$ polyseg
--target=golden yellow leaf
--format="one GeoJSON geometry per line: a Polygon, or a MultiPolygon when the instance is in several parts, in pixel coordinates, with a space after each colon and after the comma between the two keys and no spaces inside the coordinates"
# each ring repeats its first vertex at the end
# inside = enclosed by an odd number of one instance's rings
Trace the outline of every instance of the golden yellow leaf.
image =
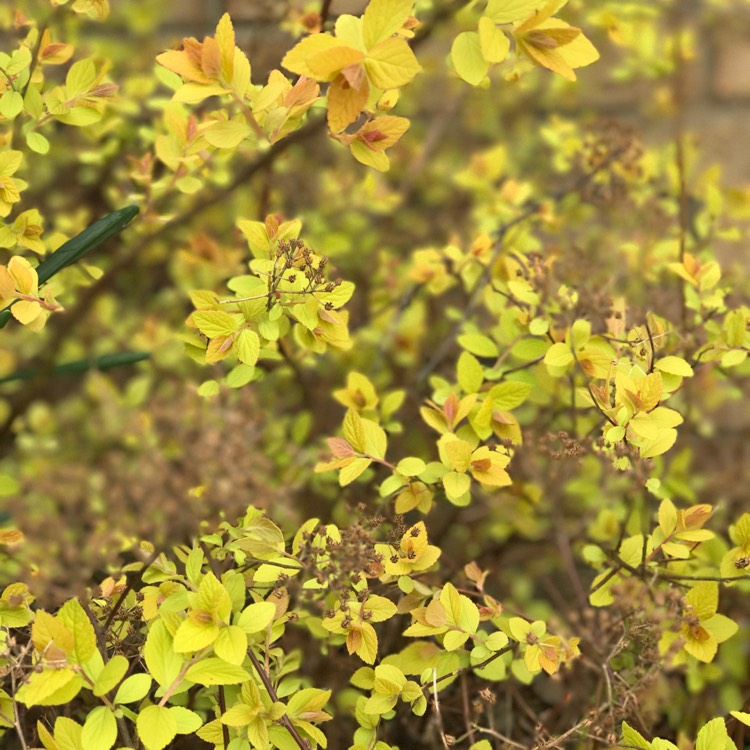
{"type": "Polygon", "coordinates": [[[307,59],[307,65],[313,73],[316,80],[323,81],[333,80],[342,70],[362,61],[364,57],[363,53],[358,50],[345,46],[338,46],[316,53],[307,59]]]}
{"type": "Polygon", "coordinates": [[[309,60],[318,53],[341,46],[340,42],[330,34],[320,33],[309,36],[302,40],[285,55],[281,62],[282,66],[294,73],[315,79],[317,75],[309,68],[309,60]]]}

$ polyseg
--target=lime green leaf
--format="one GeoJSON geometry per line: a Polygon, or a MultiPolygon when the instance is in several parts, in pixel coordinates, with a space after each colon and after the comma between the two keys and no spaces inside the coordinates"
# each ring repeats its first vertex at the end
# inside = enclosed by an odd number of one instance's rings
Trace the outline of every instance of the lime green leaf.
{"type": "Polygon", "coordinates": [[[87,750],[110,750],[117,738],[118,731],[116,719],[112,711],[104,705],[91,710],[85,721],[81,735],[81,746],[87,750]]]}
{"type": "Polygon", "coordinates": [[[242,611],[237,622],[238,627],[241,628],[244,633],[251,634],[264,631],[273,620],[276,613],[276,608],[273,602],[255,602],[247,607],[242,611]]]}
{"type": "Polygon", "coordinates": [[[247,654],[248,640],[245,632],[240,626],[230,626],[222,629],[213,645],[215,654],[219,657],[232,664],[241,665],[247,654]]]}
{"type": "Polygon", "coordinates": [[[216,685],[237,684],[252,679],[251,675],[244,669],[237,665],[231,664],[217,657],[209,657],[198,662],[188,669],[185,679],[203,685],[216,685]]]}
{"type": "Polygon", "coordinates": [[[144,648],[144,657],[149,673],[160,686],[167,687],[175,680],[179,673],[183,663],[183,658],[174,651],[172,639],[163,620],[159,620],[151,626],[144,648]]]}
{"type": "Polygon", "coordinates": [[[574,360],[574,356],[569,345],[563,342],[559,342],[552,345],[547,351],[544,358],[544,363],[550,366],[555,367],[564,368],[570,365],[574,360]]]}
{"type": "MultiPolygon", "coordinates": [[[[405,476],[416,476],[422,473],[426,468],[426,464],[422,459],[415,457],[407,457],[398,462],[396,469],[399,473],[405,476]]],[[[399,486],[403,484],[402,480],[399,486]]]]}
{"type": "Polygon", "coordinates": [[[117,654],[107,663],[97,677],[93,689],[94,696],[100,696],[104,695],[114,688],[123,678],[128,668],[128,661],[124,656],[117,654]]]}
{"type": "Polygon", "coordinates": [[[458,337],[458,341],[459,345],[471,353],[479,357],[495,358],[499,356],[499,349],[493,340],[486,336],[479,334],[465,334],[458,337]]]}
{"type": "Polygon", "coordinates": [[[41,672],[35,672],[30,675],[28,682],[19,689],[16,696],[18,700],[28,706],[41,705],[52,705],[45,702],[67,685],[75,681],[76,673],[70,668],[53,670],[45,670],[41,672]]]}
{"type": "Polygon", "coordinates": [[[489,63],[483,55],[479,33],[468,31],[458,35],[451,46],[451,60],[454,68],[459,76],[469,84],[476,86],[484,79],[489,69],[489,63]]]}
{"type": "Polygon", "coordinates": [[[466,394],[477,393],[481,388],[483,381],[483,368],[475,357],[467,351],[463,351],[459,358],[457,365],[457,376],[459,385],[466,394]]]}
{"type": "Polygon", "coordinates": [[[358,139],[354,141],[350,144],[350,150],[355,159],[361,163],[382,172],[388,171],[390,167],[390,159],[384,151],[374,150],[358,139]]]}
{"type": "Polygon", "coordinates": [[[736,750],[736,746],[729,737],[724,719],[720,717],[712,720],[705,724],[699,731],[696,740],[695,750],[729,750],[730,748],[736,750]]]}
{"type": "Polygon", "coordinates": [[[10,120],[14,119],[23,109],[24,104],[22,95],[18,92],[8,88],[0,97],[0,113],[5,119],[10,120]]]}
{"type": "Polygon", "coordinates": [[[526,399],[532,391],[532,386],[526,383],[511,381],[507,381],[491,387],[488,398],[491,398],[494,409],[502,411],[509,411],[521,405],[526,399]]]}
{"type": "Polygon", "coordinates": [[[245,365],[252,366],[256,364],[259,355],[260,347],[260,340],[256,332],[245,327],[238,335],[234,344],[236,353],[239,360],[245,365]]]}
{"type": "Polygon", "coordinates": [[[96,81],[96,69],[92,59],[84,59],[74,63],[71,67],[66,77],[65,90],[66,99],[70,100],[83,93],[87,92],[96,81]]]}
{"type": "Polygon", "coordinates": [[[750,713],[746,712],[738,711],[730,711],[731,716],[732,716],[739,721],[745,725],[750,726],[750,713]]]}
{"type": "Polygon", "coordinates": [[[82,730],[82,726],[73,720],[63,716],[59,716],[55,721],[54,732],[54,741],[59,750],[83,750],[81,742],[82,730]]]}
{"type": "Polygon", "coordinates": [[[684,359],[674,356],[668,356],[654,362],[657,370],[682,377],[691,377],[695,374],[692,368],[684,359]]]}
{"type": "Polygon", "coordinates": [[[50,148],[50,144],[47,138],[38,132],[30,131],[26,136],[26,142],[30,150],[43,155],[49,152],[50,148]]]}
{"type": "Polygon", "coordinates": [[[645,750],[651,750],[651,743],[647,741],[644,737],[633,728],[629,726],[627,722],[623,721],[621,730],[624,743],[645,750]]]}
{"type": "Polygon", "coordinates": [[[212,644],[218,636],[219,628],[217,624],[210,619],[206,621],[202,618],[205,614],[201,611],[200,615],[191,615],[180,624],[174,636],[173,648],[176,653],[187,653],[196,652],[212,644]]]}
{"type": "Polygon", "coordinates": [[[59,610],[58,616],[71,632],[74,638],[74,649],[71,655],[80,665],[86,663],[93,655],[97,648],[95,631],[91,622],[77,599],[70,599],[59,610]]]}
{"type": "Polygon", "coordinates": [[[147,750],[162,750],[173,740],[177,733],[177,724],[176,719],[169,708],[164,706],[151,705],[146,707],[139,713],[136,723],[138,734],[146,749],[147,750]]]}
{"type": "Polygon", "coordinates": [[[209,144],[217,148],[226,149],[234,149],[251,134],[250,128],[246,121],[240,115],[236,118],[228,121],[218,122],[212,125],[204,131],[204,137],[209,144]]]}
{"type": "Polygon", "coordinates": [[[114,703],[119,704],[133,703],[142,700],[148,693],[151,687],[152,679],[150,675],[143,673],[132,675],[125,679],[119,687],[115,695],[114,703]]]}
{"type": "Polygon", "coordinates": [[[169,709],[176,721],[176,728],[177,734],[193,734],[203,725],[203,719],[196,713],[186,708],[178,706],[171,706],[169,709]]]}
{"type": "Polygon", "coordinates": [[[199,311],[192,314],[192,319],[195,324],[202,333],[209,338],[213,338],[217,336],[230,335],[237,329],[238,325],[237,319],[228,313],[221,311],[199,311]]]}

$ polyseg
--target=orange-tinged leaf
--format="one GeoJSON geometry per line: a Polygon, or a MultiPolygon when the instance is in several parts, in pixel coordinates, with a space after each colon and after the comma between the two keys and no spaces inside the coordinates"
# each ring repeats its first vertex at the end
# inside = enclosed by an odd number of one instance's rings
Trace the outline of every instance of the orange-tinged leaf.
{"type": "Polygon", "coordinates": [[[374,151],[384,151],[393,145],[399,140],[409,127],[410,123],[407,118],[386,115],[378,118],[364,125],[357,134],[358,140],[374,151]]]}
{"type": "Polygon", "coordinates": [[[365,80],[364,85],[359,89],[352,88],[343,75],[339,75],[330,86],[328,92],[328,127],[333,132],[339,132],[355,121],[360,114],[367,101],[369,90],[369,86],[365,80]]]}
{"type": "Polygon", "coordinates": [[[222,68],[222,58],[218,43],[214,38],[208,37],[203,43],[201,49],[201,68],[204,74],[213,82],[219,79],[222,68]]]}
{"type": "Polygon", "coordinates": [[[170,50],[166,52],[159,54],[156,59],[158,63],[167,69],[179,75],[186,80],[198,83],[209,84],[214,83],[214,80],[207,76],[202,69],[193,63],[183,51],[170,50]]]}
{"type": "Polygon", "coordinates": [[[530,60],[536,64],[560,75],[568,80],[575,81],[576,77],[575,73],[571,67],[557,50],[540,48],[528,43],[525,38],[518,37],[517,40],[518,47],[530,60]]]}
{"type": "Polygon", "coordinates": [[[570,43],[581,34],[581,30],[576,27],[558,27],[539,29],[535,29],[529,32],[525,38],[527,42],[535,46],[546,49],[555,49],[570,43]]]}

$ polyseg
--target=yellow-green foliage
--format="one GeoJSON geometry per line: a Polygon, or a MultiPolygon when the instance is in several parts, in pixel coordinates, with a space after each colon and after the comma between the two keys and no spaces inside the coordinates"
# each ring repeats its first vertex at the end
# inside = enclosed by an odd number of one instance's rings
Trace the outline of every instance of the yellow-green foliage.
{"type": "Polygon", "coordinates": [[[736,226],[748,213],[748,190],[725,190],[715,169],[701,167],[687,134],[647,148],[626,126],[558,115],[604,47],[620,46],[622,57],[602,73],[614,81],[675,75],[689,53],[690,33],[668,28],[677,4],[570,0],[370,0],[361,14],[329,18],[330,2],[289,9],[282,26],[295,37],[261,81],[228,13],[208,36],[146,54],[139,49],[166,8],[141,0],[110,8],[106,0],[29,0],[0,10],[6,48],[0,55],[0,321],[1,444],[6,447],[0,495],[49,503],[71,466],[85,466],[83,518],[3,517],[0,539],[0,740],[51,750],[182,747],[196,737],[217,750],[552,747],[686,748],[730,750],[749,723],[746,606],[750,565],[750,517],[714,466],[728,416],[747,389],[750,307],[741,303],[742,283],[718,262],[714,247],[742,237],[736,226]],[[206,464],[200,481],[171,502],[230,492],[248,466],[232,442],[235,465],[219,464],[236,428],[253,419],[260,436],[245,447],[254,482],[243,516],[202,527],[198,517],[151,539],[119,513],[110,477],[122,477],[156,527],[182,459],[206,464]],[[120,545],[121,564],[100,570],[84,592],[44,590],[55,562],[34,540],[48,535],[60,523],[60,560],[75,546],[120,545]],[[176,383],[190,384],[190,398],[215,410],[215,422],[194,436],[174,414],[167,440],[153,425],[176,383]],[[167,468],[161,481],[143,479],[157,451],[167,468]],[[55,379],[73,373],[83,385],[58,394],[55,379]],[[187,441],[211,444],[203,458],[187,441]],[[131,471],[112,471],[112,455],[131,471]]]}

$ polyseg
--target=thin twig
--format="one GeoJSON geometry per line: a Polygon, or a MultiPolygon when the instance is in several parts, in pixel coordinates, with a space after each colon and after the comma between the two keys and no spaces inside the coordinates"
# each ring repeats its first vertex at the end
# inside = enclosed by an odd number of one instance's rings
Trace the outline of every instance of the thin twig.
{"type": "Polygon", "coordinates": [[[438,729],[443,746],[446,750],[450,750],[450,745],[445,733],[439,702],[437,686],[437,669],[433,667],[433,678],[432,682],[433,694],[433,703],[435,710],[435,715],[438,725],[438,729]]]}
{"type": "Polygon", "coordinates": [[[476,742],[472,724],[470,719],[471,713],[471,708],[469,700],[468,689],[466,674],[464,672],[460,677],[462,700],[465,724],[467,731],[467,735],[472,745],[476,742]]]}
{"type": "MultiPolygon", "coordinates": [[[[272,701],[277,702],[279,699],[268,674],[264,670],[253,650],[249,647],[248,653],[253,665],[272,701]]],[[[288,716],[285,715],[278,719],[278,723],[285,727],[297,744],[303,750],[309,750],[309,743],[300,736],[296,728],[291,721],[288,716]]]]}
{"type": "MultiPolygon", "coordinates": [[[[137,577],[133,572],[126,576],[126,584],[117,600],[110,611],[104,624],[102,629],[105,634],[109,631],[115,617],[124,600],[133,587],[137,577]]],[[[161,553],[156,548],[145,562],[140,572],[141,576],[158,557],[161,553]]]]}

